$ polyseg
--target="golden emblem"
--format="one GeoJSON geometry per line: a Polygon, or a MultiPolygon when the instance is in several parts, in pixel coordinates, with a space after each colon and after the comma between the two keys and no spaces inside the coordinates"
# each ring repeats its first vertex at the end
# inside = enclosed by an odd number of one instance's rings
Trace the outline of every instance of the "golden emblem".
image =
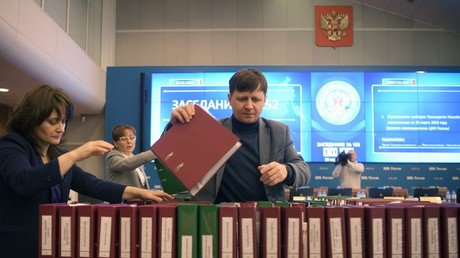
{"type": "Polygon", "coordinates": [[[343,13],[337,13],[333,10],[332,13],[328,13],[320,15],[320,26],[325,36],[331,41],[338,41],[347,35],[346,34],[345,30],[349,27],[349,18],[347,14],[343,13]]]}

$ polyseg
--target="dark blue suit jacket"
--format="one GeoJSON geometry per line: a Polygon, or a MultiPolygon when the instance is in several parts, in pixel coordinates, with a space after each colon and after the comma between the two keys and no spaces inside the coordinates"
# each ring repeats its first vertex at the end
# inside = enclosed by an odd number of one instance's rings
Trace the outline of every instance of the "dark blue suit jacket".
{"type": "Polygon", "coordinates": [[[51,186],[60,184],[62,193],[62,201],[67,202],[70,189],[92,197],[114,203],[122,201],[122,195],[126,186],[120,185],[102,180],[74,165],[62,178],[59,171],[59,164],[57,158],[47,164],[43,164],[40,155],[36,153],[31,144],[23,137],[17,134],[9,134],[0,139],[0,257],[38,258],[38,243],[39,205],[51,202],[51,186]]]}

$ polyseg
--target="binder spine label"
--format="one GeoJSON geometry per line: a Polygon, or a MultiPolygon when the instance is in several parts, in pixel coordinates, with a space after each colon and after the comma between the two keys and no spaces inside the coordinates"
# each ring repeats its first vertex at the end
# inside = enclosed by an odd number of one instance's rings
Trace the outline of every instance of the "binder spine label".
{"type": "Polygon", "coordinates": [[[90,257],[90,229],[91,225],[89,216],[82,216],[80,217],[79,228],[79,256],[82,257],[90,257]]]}
{"type": "Polygon", "coordinates": [[[69,216],[62,216],[60,219],[60,237],[61,253],[61,257],[70,257],[72,256],[71,251],[71,247],[73,239],[72,238],[72,230],[71,217],[69,216]]]}
{"type": "Polygon", "coordinates": [[[383,219],[379,218],[375,218],[377,219],[372,219],[372,226],[373,230],[372,231],[373,247],[373,257],[378,258],[384,258],[383,255],[383,240],[383,219]]]}
{"type": "Polygon", "coordinates": [[[299,237],[300,221],[298,218],[289,218],[288,221],[288,239],[289,237],[287,244],[288,251],[288,255],[298,255],[299,251],[300,241],[299,237]]]}
{"type": "Polygon", "coordinates": [[[421,258],[422,254],[422,228],[421,219],[417,218],[413,218],[410,220],[411,226],[411,233],[410,231],[411,237],[410,239],[411,243],[411,250],[409,250],[411,253],[412,257],[421,258]]]}
{"type": "Polygon", "coordinates": [[[53,233],[52,216],[50,215],[42,215],[42,221],[41,225],[42,231],[41,239],[42,237],[41,250],[41,255],[46,256],[46,255],[51,256],[52,254],[52,245],[53,247],[52,238],[53,233]]]}
{"type": "Polygon", "coordinates": [[[222,257],[233,257],[233,245],[237,243],[233,243],[233,234],[234,234],[233,230],[233,226],[234,222],[232,217],[222,217],[221,232],[222,230],[221,239],[221,249],[222,257]]]}
{"type": "Polygon", "coordinates": [[[183,235],[182,237],[181,256],[183,258],[194,258],[193,255],[193,236],[189,235],[183,235]]]}
{"type": "Polygon", "coordinates": [[[110,257],[111,239],[112,217],[102,216],[101,219],[100,231],[99,248],[99,257],[110,257]]]}
{"type": "Polygon", "coordinates": [[[395,219],[391,219],[391,247],[392,257],[399,258],[403,257],[403,223],[402,219],[397,218],[399,219],[393,218],[395,219]]]}
{"type": "Polygon", "coordinates": [[[362,247],[362,243],[361,239],[364,237],[362,231],[363,233],[362,224],[362,219],[360,218],[351,218],[349,219],[350,227],[350,243],[351,255],[354,257],[362,257],[363,253],[362,252],[363,248],[362,247]]]}
{"type": "Polygon", "coordinates": [[[202,254],[201,258],[213,258],[213,236],[211,235],[203,235],[201,239],[202,240],[202,244],[201,246],[202,250],[202,254]]]}
{"type": "Polygon", "coordinates": [[[162,252],[161,253],[161,257],[171,257],[172,255],[172,248],[173,242],[172,244],[173,228],[173,218],[169,217],[166,217],[161,219],[162,230],[161,231],[161,248],[162,252]]]}
{"type": "Polygon", "coordinates": [[[141,250],[140,249],[141,254],[141,258],[153,257],[152,256],[152,247],[151,243],[152,243],[153,234],[152,229],[153,221],[151,217],[142,217],[140,223],[141,223],[140,228],[141,232],[140,236],[141,250]]]}
{"type": "Polygon", "coordinates": [[[131,238],[131,218],[126,217],[122,217],[120,220],[120,257],[123,258],[128,258],[130,257],[131,245],[130,246],[131,238]]]}
{"type": "Polygon", "coordinates": [[[428,251],[428,255],[438,255],[440,254],[439,249],[439,227],[438,218],[430,218],[428,219],[427,230],[427,239],[428,251]]]}
{"type": "Polygon", "coordinates": [[[249,218],[242,218],[241,221],[242,225],[241,226],[242,230],[241,234],[242,240],[242,244],[241,249],[242,247],[242,253],[244,258],[249,257],[253,257],[253,249],[254,243],[252,234],[253,224],[253,220],[249,218]]]}
{"type": "Polygon", "coordinates": [[[319,258],[321,255],[321,222],[320,218],[309,218],[309,233],[308,231],[309,237],[309,247],[310,257],[315,257],[316,254],[319,258]]]}
{"type": "Polygon", "coordinates": [[[343,255],[342,236],[342,229],[341,218],[330,218],[329,223],[330,221],[330,236],[332,241],[331,242],[331,251],[333,256],[336,255],[343,255]]]}

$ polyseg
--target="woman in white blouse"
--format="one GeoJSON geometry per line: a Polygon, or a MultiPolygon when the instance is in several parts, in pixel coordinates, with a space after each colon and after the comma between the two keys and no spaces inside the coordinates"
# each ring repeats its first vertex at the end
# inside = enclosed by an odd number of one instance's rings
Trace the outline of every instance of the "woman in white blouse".
{"type": "Polygon", "coordinates": [[[136,145],[136,130],[132,126],[126,125],[116,125],[112,131],[112,141],[115,148],[107,154],[106,161],[106,168],[108,180],[116,183],[148,189],[150,188],[148,182],[144,169],[144,164],[149,162],[156,158],[152,151],[150,150],[134,155],[133,152],[136,145]]]}

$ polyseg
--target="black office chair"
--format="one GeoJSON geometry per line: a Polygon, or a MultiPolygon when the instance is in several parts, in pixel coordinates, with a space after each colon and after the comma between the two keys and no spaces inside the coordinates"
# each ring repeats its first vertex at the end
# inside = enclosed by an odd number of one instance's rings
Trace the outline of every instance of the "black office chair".
{"type": "Polygon", "coordinates": [[[352,196],[352,188],[328,188],[328,192],[327,195],[330,196],[352,196]]]}
{"type": "Polygon", "coordinates": [[[294,200],[294,197],[299,196],[313,196],[314,194],[314,189],[310,187],[299,187],[301,188],[294,189],[290,189],[289,200],[294,200]]]}
{"type": "Polygon", "coordinates": [[[393,188],[383,188],[371,187],[373,188],[368,188],[368,196],[371,198],[383,198],[386,196],[393,196],[393,188]]]}
{"type": "Polygon", "coordinates": [[[416,198],[422,197],[425,196],[439,196],[439,189],[437,188],[416,188],[415,187],[413,196],[416,198]]]}

